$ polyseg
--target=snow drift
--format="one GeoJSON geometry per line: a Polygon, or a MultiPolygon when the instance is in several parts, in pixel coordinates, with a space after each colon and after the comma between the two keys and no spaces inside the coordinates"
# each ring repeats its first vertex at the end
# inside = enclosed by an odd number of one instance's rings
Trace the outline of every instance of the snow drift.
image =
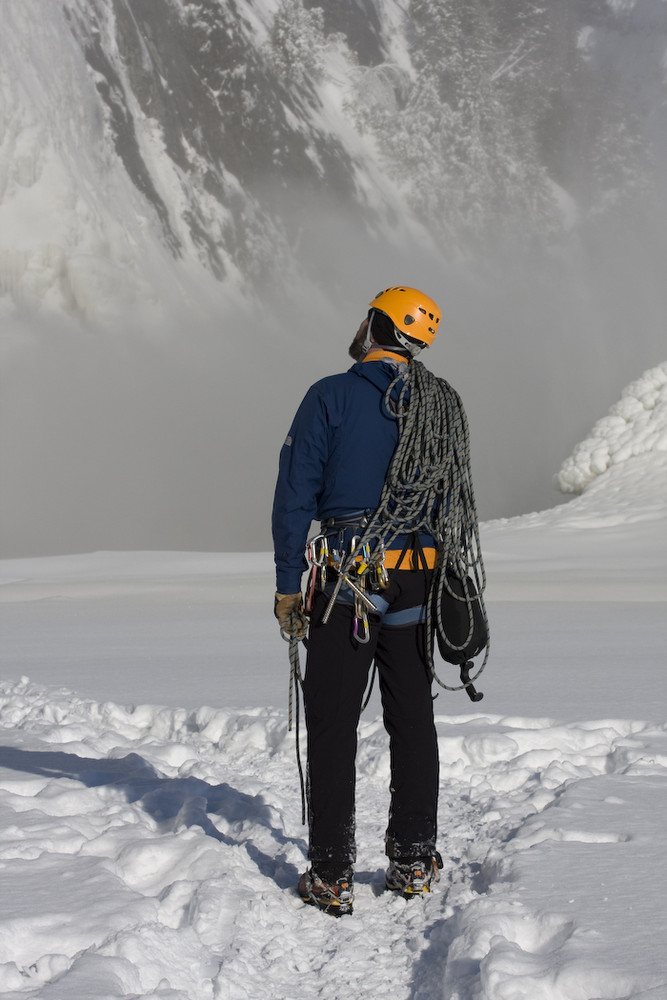
{"type": "Polygon", "coordinates": [[[624,462],[633,457],[653,452],[667,452],[667,361],[644,373],[624,390],[619,401],[610,409],[609,414],[597,422],[586,439],[576,447],[572,455],[563,465],[556,478],[557,484],[564,493],[581,493],[599,476],[612,466],[624,462]]]}

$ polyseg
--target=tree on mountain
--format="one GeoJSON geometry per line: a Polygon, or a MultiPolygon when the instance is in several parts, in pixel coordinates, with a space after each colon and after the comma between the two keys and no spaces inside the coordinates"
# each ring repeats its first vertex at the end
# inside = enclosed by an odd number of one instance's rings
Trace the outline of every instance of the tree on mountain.
{"type": "Polygon", "coordinates": [[[322,53],[326,43],[323,11],[319,8],[305,9],[302,0],[282,0],[273,19],[267,53],[271,64],[280,81],[286,86],[303,87],[312,84],[322,77],[322,53]]]}
{"type": "Polygon", "coordinates": [[[408,41],[413,73],[404,83],[402,99],[384,104],[375,96],[361,93],[357,101],[358,122],[376,135],[384,169],[400,186],[406,200],[437,240],[451,248],[454,242],[463,251],[491,243],[524,240],[526,233],[546,235],[559,225],[551,186],[539,158],[534,126],[542,107],[534,99],[521,101],[520,94],[540,89],[525,85],[534,80],[548,26],[540,8],[527,0],[522,5],[523,16],[510,28],[494,5],[453,0],[437,5],[425,0],[410,0],[408,41]]]}

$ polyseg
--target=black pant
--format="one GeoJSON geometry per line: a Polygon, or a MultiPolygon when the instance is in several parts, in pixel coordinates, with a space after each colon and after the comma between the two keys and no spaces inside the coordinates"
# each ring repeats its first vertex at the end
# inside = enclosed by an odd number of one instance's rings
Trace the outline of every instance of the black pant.
{"type": "MultiPolygon", "coordinates": [[[[308,766],[309,856],[318,874],[325,876],[339,873],[355,860],[355,764],[360,708],[374,658],[377,663],[385,726],[390,738],[391,798],[386,840],[386,854],[395,859],[431,857],[435,849],[438,787],[438,749],[434,723],[430,673],[425,654],[425,625],[414,624],[395,627],[381,624],[379,616],[370,615],[370,642],[360,645],[353,636],[353,606],[337,602],[326,625],[320,623],[329,598],[320,591],[313,602],[304,688],[304,696],[308,741],[308,766]]],[[[383,593],[392,612],[424,604],[426,592],[426,574],[421,570],[395,570],[390,575],[390,587],[383,593]]]]}

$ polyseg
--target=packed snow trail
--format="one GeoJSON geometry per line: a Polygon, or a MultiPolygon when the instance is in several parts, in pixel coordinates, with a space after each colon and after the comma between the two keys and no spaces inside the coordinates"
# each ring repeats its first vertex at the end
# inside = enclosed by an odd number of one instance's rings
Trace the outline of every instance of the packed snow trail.
{"type": "MultiPolygon", "coordinates": [[[[292,733],[287,732],[286,713],[273,709],[187,711],[143,706],[131,709],[85,701],[68,692],[48,690],[24,680],[0,687],[0,877],[3,905],[0,921],[0,989],[4,1000],[33,997],[50,1000],[141,997],[242,1000],[381,997],[450,1000],[627,997],[659,985],[660,958],[645,949],[640,973],[590,926],[534,890],[535,864],[541,879],[563,880],[562,860],[548,861],[553,845],[601,850],[608,857],[609,893],[613,893],[615,858],[634,835],[629,827],[589,829],[590,808],[577,813],[577,804],[610,801],[613,814],[630,822],[622,807],[624,781],[664,782],[667,771],[666,727],[625,721],[558,725],[545,720],[505,719],[483,714],[437,718],[442,771],[439,845],[446,863],[440,884],[428,899],[409,902],[383,891],[383,842],[389,774],[387,743],[380,719],[362,723],[358,763],[358,855],[354,915],[336,921],[301,904],[293,889],[306,860],[292,733]]],[[[641,857],[651,883],[666,872],[657,856],[641,857]]],[[[635,822],[649,803],[633,802],[635,822]]],[[[665,940],[653,921],[652,938],[665,940]]]]}

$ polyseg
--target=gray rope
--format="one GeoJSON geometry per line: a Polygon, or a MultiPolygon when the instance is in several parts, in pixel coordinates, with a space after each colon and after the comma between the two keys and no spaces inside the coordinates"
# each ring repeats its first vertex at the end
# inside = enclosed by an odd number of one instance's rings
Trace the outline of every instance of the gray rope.
{"type": "MultiPolygon", "coordinates": [[[[294,719],[295,721],[295,734],[296,756],[300,784],[302,811],[302,824],[306,823],[306,796],[305,783],[300,750],[300,702],[299,691],[303,686],[303,677],[301,671],[299,652],[299,640],[296,634],[291,634],[289,641],[290,679],[288,709],[288,731],[292,731],[294,719]],[[296,703],[296,712],[294,712],[294,699],[296,703]]],[[[292,622],[293,632],[296,633],[296,616],[292,616],[292,622]]]]}
{"type": "MultiPolygon", "coordinates": [[[[399,439],[385,482],[378,508],[366,527],[356,548],[357,553],[365,544],[376,552],[380,547],[389,548],[400,535],[422,532],[433,536],[439,559],[430,582],[426,618],[427,656],[433,677],[440,686],[448,690],[462,690],[466,685],[451,687],[441,681],[435,670],[433,653],[435,629],[449,648],[459,650],[466,646],[473,629],[472,600],[478,601],[488,631],[488,621],[482,597],[486,582],[479,538],[478,521],[470,467],[468,422],[460,397],[446,380],[436,377],[420,361],[412,360],[389,385],[384,398],[386,409],[398,421],[399,439]],[[446,635],[440,612],[442,594],[445,588],[454,599],[466,601],[471,626],[466,641],[460,646],[453,645],[446,635]],[[447,581],[446,568],[463,581],[470,579],[473,592],[472,597],[465,585],[463,598],[453,593],[447,581]]],[[[342,568],[342,573],[352,573],[355,561],[352,553],[342,568]]],[[[485,658],[470,683],[480,675],[487,663],[490,648],[487,642],[485,658]]]]}

